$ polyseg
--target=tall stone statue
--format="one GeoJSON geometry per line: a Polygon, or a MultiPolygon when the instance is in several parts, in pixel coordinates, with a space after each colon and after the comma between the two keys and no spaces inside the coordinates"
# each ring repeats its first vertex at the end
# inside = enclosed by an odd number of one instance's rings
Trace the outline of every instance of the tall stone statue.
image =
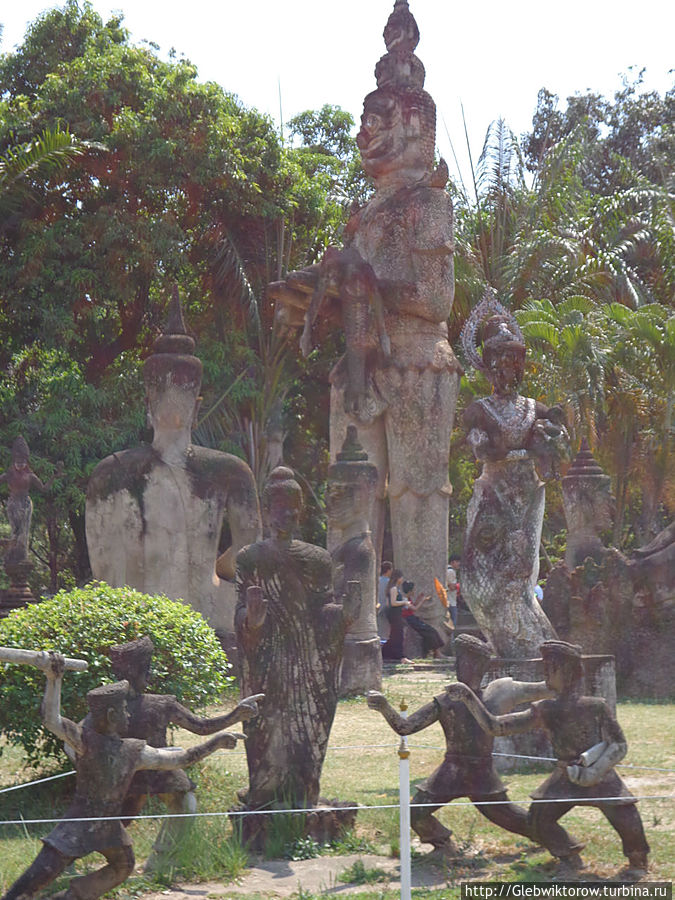
{"type": "Polygon", "coordinates": [[[570,571],[582,564],[586,558],[590,557],[600,564],[608,552],[600,533],[611,528],[614,499],[611,492],[611,481],[596,461],[584,437],[577,455],[562,480],[563,501],[567,526],[567,543],[565,559],[566,566],[570,571]]]}
{"type": "Polygon", "coordinates": [[[493,386],[493,394],[472,403],[463,416],[470,446],[483,467],[467,510],[467,523],[462,566],[462,593],[482,631],[488,636],[499,656],[510,658],[535,658],[543,641],[556,635],[534,594],[539,568],[539,550],[545,503],[545,486],[538,475],[555,476],[559,458],[568,452],[567,435],[560,408],[548,408],[533,399],[521,396],[517,391],[523,377],[526,348],[518,324],[489,291],[474,309],[464,328],[462,338],[466,356],[475,367],[482,370],[493,386]],[[482,358],[478,356],[476,340],[482,322],[482,358]]]}
{"type": "MultiPolygon", "coordinates": [[[[328,551],[293,538],[302,506],[302,491],[291,470],[280,466],[272,471],[263,493],[263,512],[271,537],[242,549],[236,559],[239,596],[235,619],[240,658],[242,695],[265,693],[261,717],[244,725],[250,788],[243,799],[247,810],[270,808],[304,808],[318,803],[321,771],[338,698],[339,671],[350,611],[334,599],[332,584],[332,561],[328,551]]],[[[245,816],[242,823],[243,837],[257,847],[264,844],[265,817],[245,816]]]]}
{"type": "Polygon", "coordinates": [[[182,599],[205,616],[215,629],[232,632],[236,592],[216,571],[234,578],[234,556],[241,547],[257,539],[261,531],[255,479],[246,463],[232,455],[191,444],[191,432],[198,407],[203,363],[192,354],[196,343],[186,332],[176,288],[165,333],[156,340],[153,353],[143,364],[149,420],[153,430],[152,444],[110,455],[95,468],[88,486],[86,506],[86,534],[93,576],[114,586],[127,585],[151,594],[161,592],[174,599],[182,599]],[[229,523],[232,545],[222,560],[217,560],[224,519],[229,523]]]}
{"type": "MultiPolygon", "coordinates": [[[[349,423],[358,425],[360,441],[378,472],[377,500],[370,523],[377,552],[381,554],[387,489],[390,503],[394,561],[422,591],[435,597],[422,611],[429,623],[440,629],[445,613],[433,590],[434,576],[443,579],[447,564],[449,483],[448,454],[461,369],[446,339],[454,292],[452,202],[445,190],[448,169],[443,162],[434,170],[436,109],[432,98],[423,88],[426,71],[414,52],[420,34],[406,0],[398,0],[383,32],[387,51],[376,66],[377,89],[366,97],[357,140],[365,172],[374,180],[375,196],[347,222],[344,250],[330,249],[319,268],[290,274],[286,281],[272,285],[269,293],[279,301],[278,318],[289,325],[301,325],[317,280],[341,311],[347,339],[347,355],[333,368],[330,417],[331,457],[335,461],[349,423]]],[[[304,349],[309,347],[306,325],[304,349]]]]}
{"type": "Polygon", "coordinates": [[[349,625],[345,641],[339,693],[344,696],[379,689],[381,685],[382,657],[376,622],[376,557],[368,523],[374,500],[378,471],[368,460],[367,454],[358,441],[356,426],[350,425],[342,449],[337,455],[337,461],[328,470],[327,510],[329,523],[341,540],[332,551],[335,593],[338,597],[348,594],[348,584],[357,582],[359,590],[359,600],[354,620],[349,625]]]}

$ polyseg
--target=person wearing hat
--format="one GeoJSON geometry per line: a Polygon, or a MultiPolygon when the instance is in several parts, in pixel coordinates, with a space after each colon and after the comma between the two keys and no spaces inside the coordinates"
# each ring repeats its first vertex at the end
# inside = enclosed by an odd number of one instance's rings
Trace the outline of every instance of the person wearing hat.
{"type": "MultiPolygon", "coordinates": [[[[532,830],[526,810],[508,800],[505,786],[495,771],[492,757],[493,739],[480,725],[462,702],[458,702],[446,691],[406,718],[401,717],[381,693],[369,692],[367,699],[369,707],[380,712],[396,733],[403,735],[416,733],[438,721],[443,729],[447,743],[445,756],[441,764],[419,788],[412,800],[411,824],[421,841],[450,856],[457,854],[448,829],[434,816],[434,812],[453,799],[468,796],[481,814],[500,827],[532,839],[532,830]],[[490,804],[495,801],[503,801],[495,805],[490,804]]],[[[483,701],[495,714],[510,711],[519,704],[552,695],[544,683],[518,682],[508,677],[494,680],[482,691],[481,683],[493,653],[489,645],[473,636],[462,634],[455,639],[457,678],[483,701]]]]}
{"type": "MultiPolygon", "coordinates": [[[[199,717],[185,707],[172,695],[145,693],[149,681],[154,644],[148,635],[128,643],[110,646],[109,651],[113,672],[119,681],[128,682],[127,705],[129,720],[125,736],[145,740],[151,748],[168,746],[167,732],[169,725],[175,725],[195,734],[208,735],[229,727],[238,722],[245,722],[258,714],[258,703],[265,695],[259,694],[244,699],[229,713],[213,718],[199,717]]],[[[145,872],[155,869],[162,855],[175,847],[191,820],[184,815],[196,812],[195,784],[181,767],[167,771],[140,771],[135,774],[128,791],[122,810],[125,817],[132,819],[141,812],[149,796],[158,796],[164,801],[170,812],[182,817],[165,819],[145,868],[145,872]]],[[[91,717],[87,716],[83,724],[89,726],[91,717]]]]}
{"type": "Polygon", "coordinates": [[[545,680],[554,697],[536,702],[527,710],[506,715],[494,715],[468,684],[450,685],[447,693],[454,699],[463,700],[480,725],[489,735],[502,736],[538,728],[547,731],[557,760],[556,769],[531,795],[535,802],[530,806],[529,821],[533,837],[570,868],[583,867],[579,852],[584,845],[572,839],[557,821],[576,805],[595,806],[600,810],[620,836],[630,872],[639,873],[647,870],[649,849],[635,799],[613,768],[626,754],[627,744],[622,730],[604,698],[582,696],[581,683],[583,672],[580,646],[551,639],[543,643],[540,650],[544,663],[545,680]]]}
{"type": "Polygon", "coordinates": [[[60,897],[64,900],[94,900],[123,882],[133,871],[135,860],[130,838],[120,818],[124,799],[136,773],[141,770],[171,770],[189,765],[222,748],[233,748],[241,735],[221,731],[206,741],[188,749],[151,747],[144,740],[122,737],[126,732],[129,718],[127,701],[130,685],[126,680],[98,687],[87,694],[89,713],[87,726],[79,725],[60,714],[61,689],[65,659],[55,652],[46,673],[47,681],[42,708],[45,726],[74,750],[76,770],[75,795],[61,822],[43,839],[43,847],[34,861],[7,891],[2,900],[29,900],[50,884],[77,859],[94,852],[102,853],[108,863],[104,867],[72,879],[67,889],[60,897]]]}

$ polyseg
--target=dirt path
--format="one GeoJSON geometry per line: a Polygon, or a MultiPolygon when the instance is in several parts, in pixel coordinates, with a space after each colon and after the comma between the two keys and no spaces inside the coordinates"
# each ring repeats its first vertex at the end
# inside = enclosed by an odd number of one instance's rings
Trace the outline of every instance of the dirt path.
{"type": "MultiPolygon", "coordinates": [[[[396,890],[400,889],[399,861],[390,857],[359,854],[330,857],[325,856],[309,860],[292,861],[278,860],[252,860],[251,866],[236,884],[224,884],[217,882],[177,885],[156,893],[144,894],[144,900],[223,900],[227,898],[254,895],[284,898],[298,892],[299,888],[312,893],[327,896],[348,894],[369,889],[375,891],[388,888],[396,890]],[[362,860],[366,870],[383,870],[382,880],[374,884],[346,884],[338,880],[339,874],[352,867],[357,860],[362,860]]],[[[426,860],[421,864],[416,864],[413,870],[412,887],[443,888],[447,882],[442,865],[436,866],[426,860]]]]}

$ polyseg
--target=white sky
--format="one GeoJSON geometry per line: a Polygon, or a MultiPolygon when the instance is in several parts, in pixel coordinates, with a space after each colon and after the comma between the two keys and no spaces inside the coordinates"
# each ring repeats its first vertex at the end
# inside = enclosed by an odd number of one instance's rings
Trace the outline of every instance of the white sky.
{"type": "MultiPolygon", "coordinates": [[[[675,5],[664,0],[614,0],[569,0],[555,4],[541,0],[484,1],[409,0],[422,34],[417,53],[427,69],[426,88],[436,100],[438,111],[437,143],[452,172],[456,172],[447,134],[451,136],[465,179],[468,172],[461,107],[463,103],[475,163],[489,122],[502,115],[517,135],[529,129],[539,87],[545,86],[562,97],[589,89],[610,95],[620,86],[620,74],[630,67],[647,67],[645,88],[664,92],[673,84],[675,5]]],[[[105,18],[114,10],[122,10],[133,41],[152,40],[166,53],[172,46],[198,66],[200,80],[214,80],[249,105],[279,120],[279,83],[284,118],[331,103],[349,111],[358,122],[364,95],[375,87],[374,65],[385,50],[381,34],[394,0],[345,0],[323,3],[319,0],[161,0],[94,0],[94,8],[105,18]]],[[[27,23],[53,4],[42,0],[4,0],[0,6],[0,22],[5,26],[0,51],[9,51],[22,39],[27,23]]]]}

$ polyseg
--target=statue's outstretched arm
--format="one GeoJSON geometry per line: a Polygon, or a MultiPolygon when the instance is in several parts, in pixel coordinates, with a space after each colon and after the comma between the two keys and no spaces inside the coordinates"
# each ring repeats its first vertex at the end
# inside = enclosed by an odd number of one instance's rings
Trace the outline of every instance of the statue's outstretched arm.
{"type": "Polygon", "coordinates": [[[370,690],[367,695],[367,700],[369,708],[379,711],[394,731],[401,735],[409,735],[424,729],[438,720],[439,714],[438,706],[435,701],[430,702],[406,718],[402,717],[388,702],[382,693],[370,690]]]}
{"type": "Polygon", "coordinates": [[[230,749],[234,748],[238,739],[244,739],[244,735],[222,731],[220,731],[207,741],[190,748],[153,748],[146,745],[142,750],[137,769],[168,770],[185,767],[199,761],[219,749],[230,749]]]}
{"type": "Polygon", "coordinates": [[[470,711],[482,729],[493,736],[505,736],[530,730],[537,725],[537,716],[536,709],[532,707],[525,711],[496,716],[491,714],[481,701],[469,687],[461,682],[457,682],[448,686],[446,690],[451,699],[463,702],[470,711]]]}
{"type": "Polygon", "coordinates": [[[198,716],[178,702],[172,707],[171,718],[172,723],[193,733],[201,735],[209,735],[227,728],[239,722],[245,722],[259,714],[258,702],[264,698],[264,694],[256,694],[239,702],[235,709],[226,714],[211,718],[198,716]]]}

